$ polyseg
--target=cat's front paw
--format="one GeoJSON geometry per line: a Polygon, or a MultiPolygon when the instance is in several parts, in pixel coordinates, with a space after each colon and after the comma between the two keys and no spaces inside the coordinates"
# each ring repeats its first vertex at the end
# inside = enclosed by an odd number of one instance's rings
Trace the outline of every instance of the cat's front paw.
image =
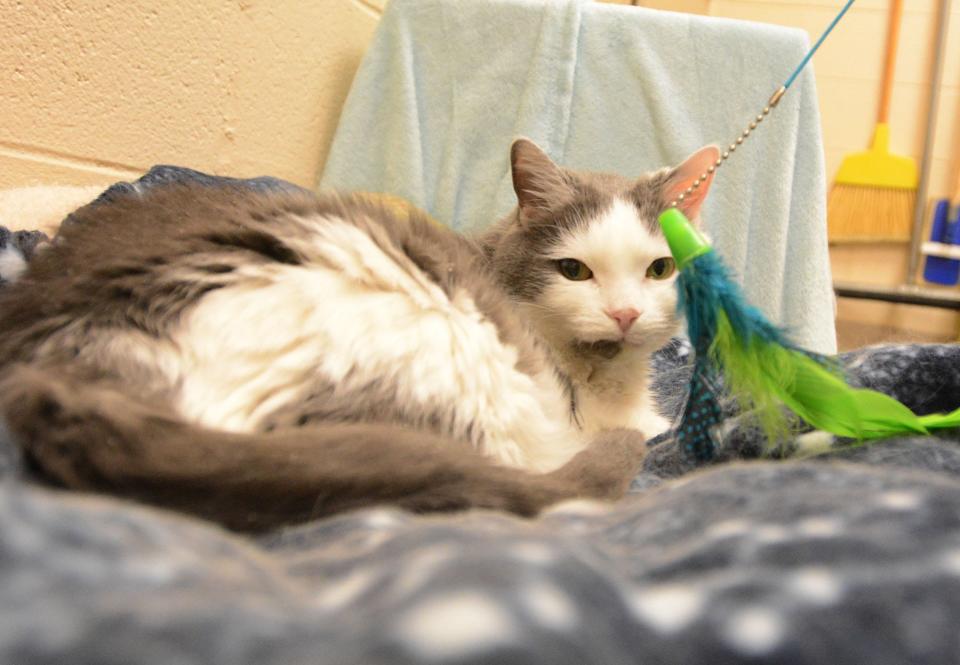
{"type": "Polygon", "coordinates": [[[564,466],[553,473],[563,480],[577,486],[578,497],[611,500],[619,499],[626,491],[630,483],[639,471],[647,451],[647,438],[643,432],[631,429],[612,429],[599,432],[589,446],[564,466]]]}

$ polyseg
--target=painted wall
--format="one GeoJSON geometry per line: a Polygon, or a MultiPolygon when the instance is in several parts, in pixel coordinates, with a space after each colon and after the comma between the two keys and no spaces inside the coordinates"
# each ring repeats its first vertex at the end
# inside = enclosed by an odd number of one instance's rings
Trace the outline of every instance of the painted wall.
{"type": "Polygon", "coordinates": [[[310,2],[245,0],[0,0],[0,188],[40,183],[101,183],[137,175],[154,163],[171,162],[242,176],[272,174],[306,185],[313,185],[353,74],[379,17],[381,0],[314,0],[310,2]]]}
{"type": "MultiPolygon", "coordinates": [[[[155,163],[187,164],[202,170],[242,176],[272,174],[308,186],[315,182],[329,146],[345,95],[386,0],[164,0],[0,0],[0,188],[37,184],[98,184],[136,176],[155,163]]],[[[680,9],[691,9],[707,0],[680,0],[680,9]]]]}

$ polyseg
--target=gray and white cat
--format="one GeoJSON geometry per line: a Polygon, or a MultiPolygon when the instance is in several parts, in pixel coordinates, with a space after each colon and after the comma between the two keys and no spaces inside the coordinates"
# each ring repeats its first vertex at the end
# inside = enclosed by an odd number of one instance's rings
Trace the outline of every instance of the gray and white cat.
{"type": "MultiPolygon", "coordinates": [[[[358,199],[177,184],[79,210],[54,243],[34,258],[16,287],[0,291],[0,412],[20,444],[29,465],[47,479],[70,488],[105,491],[198,514],[238,529],[262,529],[363,505],[389,503],[419,511],[487,507],[531,515],[557,500],[575,497],[613,498],[623,493],[644,454],[643,440],[667,427],[646,390],[650,354],[677,331],[672,261],[654,220],[660,209],[716,158],[715,148],[702,149],[677,168],[636,179],[562,170],[529,141],[513,146],[512,167],[519,208],[484,238],[486,258],[473,243],[418,216],[398,216],[358,199]]],[[[695,220],[709,181],[683,204],[695,220]]]]}
{"type": "MultiPolygon", "coordinates": [[[[587,434],[613,427],[630,427],[652,437],[666,430],[670,424],[657,411],[649,389],[651,355],[679,331],[675,265],[657,221],[659,213],[719,158],[719,150],[711,145],[696,152],[675,168],[661,170],[633,179],[611,174],[575,171],[558,166],[533,142],[520,138],[511,149],[511,169],[519,206],[479,238],[502,286],[513,297],[538,333],[551,345],[559,364],[576,387],[578,415],[587,434]]],[[[712,181],[712,174],[679,205],[686,215],[699,226],[701,206],[712,181]]]]}
{"type": "Polygon", "coordinates": [[[476,245],[420,216],[400,217],[359,199],[173,184],[79,209],[53,242],[35,256],[16,285],[0,291],[0,413],[20,446],[28,467],[57,486],[107,492],[197,514],[237,529],[258,530],[368,504],[388,503],[420,511],[487,507],[529,515],[556,501],[576,497],[615,498],[623,494],[645,451],[643,434],[632,430],[583,431],[575,420],[576,389],[500,287],[476,245]]]}

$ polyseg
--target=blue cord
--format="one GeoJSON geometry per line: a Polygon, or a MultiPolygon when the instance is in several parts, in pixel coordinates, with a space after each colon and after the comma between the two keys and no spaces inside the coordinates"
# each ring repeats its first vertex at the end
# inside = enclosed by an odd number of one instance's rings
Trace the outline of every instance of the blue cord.
{"type": "Polygon", "coordinates": [[[785,84],[775,91],[768,101],[761,114],[757,116],[728,149],[722,152],[720,158],[705,171],[690,185],[672,201],[668,204],[668,208],[674,208],[688,196],[733,154],[737,147],[743,143],[758,125],[777,105],[784,94],[804,68],[825,39],[852,5],[855,0],[848,0],[846,4],[807,53],[788,79],[785,84]]]}
{"type": "Polygon", "coordinates": [[[801,72],[808,62],[825,39],[848,10],[852,5],[855,0],[848,0],[845,6],[833,20],[819,38],[784,84],[784,89],[789,88],[796,78],[801,72]]]}

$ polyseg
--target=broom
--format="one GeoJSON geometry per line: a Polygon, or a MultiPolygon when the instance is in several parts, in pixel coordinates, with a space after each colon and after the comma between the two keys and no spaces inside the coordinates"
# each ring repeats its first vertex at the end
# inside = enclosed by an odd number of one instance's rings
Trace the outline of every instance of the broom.
{"type": "Polygon", "coordinates": [[[906,241],[910,239],[912,218],[917,188],[917,170],[913,159],[889,153],[889,114],[897,47],[902,11],[902,0],[891,0],[881,99],[872,145],[869,150],[847,156],[841,163],[828,199],[828,239],[833,242],[866,241],[906,241]]]}

